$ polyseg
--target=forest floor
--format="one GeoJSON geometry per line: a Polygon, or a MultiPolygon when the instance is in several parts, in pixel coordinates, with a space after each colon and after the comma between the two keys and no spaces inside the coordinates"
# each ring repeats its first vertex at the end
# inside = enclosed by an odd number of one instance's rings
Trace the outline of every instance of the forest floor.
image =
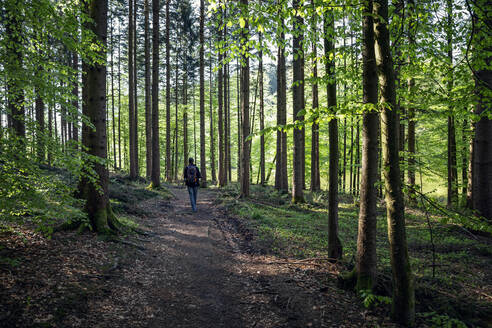
{"type": "MultiPolygon", "coordinates": [[[[132,182],[114,175],[110,189],[113,207],[122,221],[129,225],[135,225],[146,233],[124,235],[121,241],[110,242],[90,232],[56,232],[49,238],[38,233],[27,225],[5,225],[0,233],[0,327],[273,327],[397,327],[389,321],[387,308],[379,305],[367,310],[356,293],[337,287],[337,275],[347,269],[346,264],[328,262],[319,256],[309,257],[289,254],[289,246],[278,251],[280,244],[264,238],[261,227],[250,222],[262,218],[257,209],[246,206],[226,193],[212,189],[200,189],[198,197],[198,213],[191,212],[187,190],[182,186],[166,186],[167,190],[147,191],[143,183],[132,182]],[[241,216],[238,210],[248,208],[253,212],[241,216]]],[[[306,209],[294,209],[299,215],[306,214],[306,209]]]]}

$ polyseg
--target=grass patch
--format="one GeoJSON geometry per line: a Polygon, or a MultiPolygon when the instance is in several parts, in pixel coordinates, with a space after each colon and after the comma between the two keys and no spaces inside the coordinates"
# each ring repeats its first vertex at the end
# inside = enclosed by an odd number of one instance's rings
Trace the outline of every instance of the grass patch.
{"type": "MultiPolygon", "coordinates": [[[[474,239],[462,229],[457,229],[455,225],[444,224],[438,216],[430,216],[430,222],[433,230],[434,247],[431,242],[427,218],[417,209],[411,209],[406,213],[407,227],[407,238],[413,271],[416,279],[417,310],[421,312],[437,311],[434,319],[442,315],[461,320],[470,325],[482,325],[492,318],[492,304],[490,300],[492,285],[491,238],[485,237],[474,239]],[[435,252],[435,263],[433,263],[433,248],[435,252]],[[482,295],[488,295],[488,299],[482,295]]],[[[270,187],[251,186],[251,199],[238,201],[238,187],[232,184],[222,193],[221,200],[230,211],[246,219],[250,228],[256,232],[255,244],[263,250],[281,257],[303,258],[327,256],[328,216],[326,198],[326,193],[317,193],[307,197],[308,203],[294,206],[289,203],[289,195],[282,194],[270,187]]],[[[358,220],[358,209],[350,195],[341,195],[339,207],[339,233],[343,248],[343,258],[349,265],[355,261],[358,220]]],[[[391,272],[385,208],[378,207],[377,248],[378,270],[390,276],[391,272]]]]}

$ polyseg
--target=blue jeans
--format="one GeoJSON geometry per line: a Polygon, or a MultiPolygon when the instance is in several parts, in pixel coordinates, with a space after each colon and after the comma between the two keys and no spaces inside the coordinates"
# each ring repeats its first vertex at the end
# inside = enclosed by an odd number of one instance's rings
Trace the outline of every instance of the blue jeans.
{"type": "Polygon", "coordinates": [[[196,206],[196,202],[198,190],[198,186],[193,187],[187,186],[187,187],[189,194],[191,204],[193,212],[195,212],[197,211],[196,206]]]}

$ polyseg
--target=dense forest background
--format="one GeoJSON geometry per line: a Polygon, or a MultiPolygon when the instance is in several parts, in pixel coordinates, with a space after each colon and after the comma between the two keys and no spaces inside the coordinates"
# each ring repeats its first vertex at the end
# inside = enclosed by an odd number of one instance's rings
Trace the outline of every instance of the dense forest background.
{"type": "Polygon", "coordinates": [[[182,183],[182,170],[192,156],[202,171],[202,187],[238,185],[238,197],[249,198],[251,185],[272,186],[282,195],[289,194],[293,204],[306,203],[328,191],[328,257],[339,260],[344,254],[338,235],[338,198],[350,195],[359,210],[359,226],[355,269],[345,278],[361,290],[372,290],[376,280],[375,235],[378,199],[385,200],[393,284],[393,319],[407,325],[415,321],[414,285],[408,256],[405,226],[405,205],[439,214],[443,222],[456,224],[468,232],[492,233],[492,89],[491,50],[492,10],[487,0],[384,0],[348,1],[308,0],[175,1],[171,0],[41,1],[7,0],[0,5],[0,214],[2,222],[36,222],[42,231],[52,233],[62,219],[69,226],[84,226],[101,233],[116,233],[122,226],[108,199],[109,172],[127,175],[133,180],[146,179],[150,189],[162,188],[161,183],[182,183]]]}

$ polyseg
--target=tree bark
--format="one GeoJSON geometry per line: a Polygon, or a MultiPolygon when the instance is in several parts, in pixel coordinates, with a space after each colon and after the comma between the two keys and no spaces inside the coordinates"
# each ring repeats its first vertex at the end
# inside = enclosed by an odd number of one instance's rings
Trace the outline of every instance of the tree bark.
{"type": "Polygon", "coordinates": [[[461,194],[462,204],[466,204],[467,187],[468,177],[467,173],[468,165],[468,155],[469,157],[468,150],[468,120],[465,118],[462,123],[462,140],[461,157],[462,161],[461,165],[462,185],[461,183],[462,189],[461,194]]]}
{"type": "MultiPolygon", "coordinates": [[[[287,103],[286,96],[287,92],[286,81],[285,41],[285,35],[284,31],[285,27],[283,19],[280,19],[280,25],[279,42],[277,60],[277,125],[284,127],[286,125],[287,117],[287,103]]],[[[275,189],[288,193],[287,153],[287,134],[283,128],[277,130],[277,157],[275,177],[275,189]]],[[[285,2],[283,0],[279,0],[281,5],[284,6],[285,2]]]]}
{"type": "Polygon", "coordinates": [[[390,254],[392,270],[393,291],[392,304],[392,320],[404,325],[413,326],[415,322],[415,308],[414,281],[408,255],[406,238],[403,195],[401,189],[401,178],[399,164],[399,144],[398,140],[399,134],[398,127],[399,123],[396,109],[396,95],[394,71],[389,42],[389,33],[387,24],[388,18],[388,0],[375,0],[373,12],[376,18],[374,23],[376,60],[378,71],[379,84],[381,92],[382,119],[383,170],[385,185],[385,196],[388,226],[388,235],[390,246],[390,254]]]}
{"type": "Polygon", "coordinates": [[[122,161],[121,140],[121,31],[119,27],[118,40],[118,168],[122,170],[122,161]]]}
{"type": "Polygon", "coordinates": [[[36,129],[36,143],[37,159],[39,163],[44,163],[45,159],[45,145],[43,136],[45,127],[44,126],[44,102],[39,88],[40,87],[36,88],[35,112],[37,126],[36,129]]]}
{"type": "MultiPolygon", "coordinates": [[[[87,148],[88,154],[94,156],[107,160],[106,107],[106,80],[107,70],[105,64],[97,63],[87,64],[87,80],[84,86],[87,90],[87,103],[86,107],[89,121],[94,125],[95,129],[86,128],[83,137],[85,137],[84,144],[87,148]]],[[[85,208],[94,231],[101,233],[107,233],[112,229],[116,229],[116,219],[111,209],[108,196],[108,186],[109,176],[107,167],[103,164],[90,161],[85,165],[92,168],[96,174],[96,180],[85,183],[83,195],[86,200],[85,208]]],[[[106,46],[107,32],[107,20],[108,4],[107,0],[92,0],[89,4],[89,11],[92,21],[89,25],[97,40],[106,46]]],[[[105,50],[101,50],[103,56],[105,50]]]]}
{"type": "MultiPolygon", "coordinates": [[[[409,187],[408,196],[410,202],[415,205],[416,201],[416,185],[415,181],[416,163],[415,159],[416,153],[416,137],[415,132],[416,126],[415,113],[415,109],[412,104],[415,97],[415,80],[411,75],[407,80],[407,85],[410,104],[407,111],[408,123],[407,147],[408,151],[408,178],[407,182],[409,187]]],[[[415,13],[415,5],[414,0],[408,0],[407,9],[409,20],[408,30],[409,32],[409,38],[408,42],[410,46],[410,54],[407,60],[407,64],[412,64],[414,60],[413,49],[415,46],[415,28],[416,24],[415,13]]]]}
{"type": "Polygon", "coordinates": [[[450,207],[457,205],[458,197],[457,174],[456,143],[455,121],[452,104],[453,102],[452,98],[453,80],[453,55],[452,50],[453,44],[452,27],[453,21],[452,17],[453,13],[452,6],[452,0],[446,0],[447,10],[447,46],[448,72],[447,77],[448,81],[447,86],[448,108],[448,127],[447,160],[447,171],[448,175],[447,188],[447,206],[450,207]]]}
{"type": "Polygon", "coordinates": [[[136,179],[138,175],[137,170],[136,147],[135,143],[136,137],[135,123],[134,125],[135,116],[134,81],[135,83],[134,74],[134,54],[133,56],[134,48],[134,34],[135,30],[133,26],[134,22],[133,17],[134,12],[133,7],[135,0],[129,0],[128,46],[128,79],[129,119],[129,136],[130,178],[132,179],[136,179]]]}
{"type": "MultiPolygon", "coordinates": [[[[115,94],[114,81],[114,45],[113,40],[114,34],[113,23],[113,19],[111,15],[111,26],[110,31],[111,35],[110,38],[111,46],[109,47],[111,52],[111,96],[112,118],[112,131],[113,153],[113,167],[116,172],[117,167],[116,152],[116,133],[115,124],[116,126],[115,117],[115,99],[114,92],[115,94]]],[[[74,128],[75,126],[75,121],[74,122],[74,128]]]]}
{"type": "Polygon", "coordinates": [[[241,50],[240,63],[241,61],[240,78],[240,98],[242,118],[242,137],[241,184],[240,197],[249,197],[250,189],[250,174],[249,170],[250,154],[250,148],[251,140],[246,139],[250,135],[249,112],[249,78],[250,74],[249,59],[249,47],[248,43],[250,37],[249,33],[248,10],[248,0],[240,0],[241,9],[241,15],[245,22],[244,27],[240,29],[241,50]]]}
{"type": "Polygon", "coordinates": [[[212,74],[213,70],[212,69],[212,45],[211,47],[212,42],[212,38],[210,38],[210,59],[209,66],[210,90],[209,94],[210,96],[210,110],[209,108],[210,114],[210,145],[211,167],[211,179],[213,182],[217,181],[216,174],[215,151],[215,130],[213,110],[213,96],[214,90],[212,74]]]}
{"type": "MultiPolygon", "coordinates": [[[[311,129],[311,179],[310,187],[311,191],[320,191],[319,145],[319,125],[318,121],[319,115],[319,109],[318,86],[317,77],[318,79],[317,64],[317,15],[315,9],[315,1],[311,0],[311,5],[313,6],[314,12],[312,19],[312,29],[314,34],[315,34],[312,46],[313,57],[312,62],[313,77],[314,81],[312,85],[312,105],[313,115],[315,115],[315,120],[312,124],[311,129]]],[[[326,35],[325,40],[329,37],[326,35]]]]}
{"type": "MultiPolygon", "coordinates": [[[[225,168],[225,159],[226,161],[225,152],[225,141],[224,134],[225,136],[224,121],[224,67],[224,63],[223,56],[220,49],[218,51],[218,115],[218,141],[219,163],[219,173],[218,171],[219,185],[220,187],[224,187],[226,184],[226,180],[227,176],[225,168]]],[[[219,42],[223,42],[223,35],[222,31],[219,31],[219,42]]],[[[223,16],[224,12],[220,11],[220,24],[224,23],[223,22],[223,16]]]]}
{"type": "Polygon", "coordinates": [[[138,74],[137,66],[138,68],[137,57],[137,52],[138,38],[137,34],[138,26],[137,27],[138,0],[134,0],[133,29],[134,27],[133,38],[133,54],[134,58],[133,61],[133,65],[134,75],[133,73],[134,81],[133,88],[134,96],[134,119],[133,121],[135,134],[134,137],[134,146],[135,160],[136,172],[137,178],[140,174],[139,150],[139,146],[138,123],[138,78],[137,72],[138,74]]]}
{"type": "MultiPolygon", "coordinates": [[[[297,11],[293,20],[293,106],[293,112],[294,122],[303,122],[305,116],[301,113],[304,109],[304,77],[303,30],[303,19],[297,11]]],[[[303,187],[304,189],[303,168],[304,149],[303,144],[303,127],[298,126],[294,128],[293,137],[294,141],[293,156],[293,176],[292,203],[300,203],[304,202],[303,187]]],[[[301,5],[299,0],[293,0],[293,9],[296,11],[301,10],[301,5]]]]}
{"type": "Polygon", "coordinates": [[[360,195],[360,205],[358,225],[357,252],[356,260],[357,290],[371,290],[375,285],[377,259],[376,258],[376,234],[377,214],[376,210],[378,173],[379,115],[375,107],[378,100],[378,85],[374,46],[374,36],[372,10],[374,5],[372,0],[364,0],[363,5],[363,41],[362,55],[363,85],[363,102],[367,107],[363,114],[363,131],[362,165],[360,195]]]}
{"type": "Polygon", "coordinates": [[[168,182],[172,181],[171,149],[171,109],[170,111],[171,103],[171,76],[170,53],[171,49],[170,42],[170,17],[169,8],[171,0],[166,0],[166,181],[168,182]]]}
{"type": "Polygon", "coordinates": [[[188,77],[187,64],[188,66],[187,59],[187,53],[185,50],[184,58],[183,60],[184,64],[183,85],[183,103],[184,107],[183,116],[183,164],[184,164],[183,168],[188,165],[188,158],[189,154],[188,145],[188,117],[187,113],[188,109],[188,83],[187,79],[188,77]]]}
{"type": "MultiPolygon", "coordinates": [[[[264,112],[264,84],[263,77],[264,79],[263,69],[263,52],[264,51],[260,50],[259,55],[259,92],[260,102],[259,107],[260,131],[263,131],[265,127],[264,126],[265,113],[264,112]]],[[[260,184],[263,185],[265,184],[265,178],[266,174],[265,169],[265,137],[263,133],[261,133],[260,138],[260,184]]],[[[262,33],[259,33],[259,41],[261,47],[263,40],[262,33]]]]}
{"type": "Polygon", "coordinates": [[[151,170],[152,168],[151,181],[152,187],[156,188],[160,186],[160,166],[159,119],[159,54],[160,48],[159,35],[160,37],[159,28],[159,24],[160,0],[152,0],[153,23],[152,32],[152,41],[153,45],[152,50],[152,115],[151,119],[152,125],[151,137],[152,139],[152,161],[151,170]]]}
{"type": "MultiPolygon", "coordinates": [[[[330,157],[329,170],[329,184],[328,207],[328,255],[330,258],[339,259],[342,257],[342,245],[338,235],[338,184],[339,156],[338,133],[338,119],[334,116],[329,123],[329,153],[330,157]]],[[[324,43],[326,62],[325,69],[329,77],[329,81],[327,87],[328,110],[335,116],[337,108],[336,89],[335,56],[335,19],[332,11],[328,10],[324,16],[324,43]]]]}
{"type": "Polygon", "coordinates": [[[21,19],[22,4],[18,0],[6,4],[7,20],[5,27],[5,36],[7,39],[7,59],[3,67],[7,73],[7,84],[8,114],[14,134],[21,139],[21,144],[24,151],[25,149],[25,139],[26,135],[24,102],[25,98],[24,93],[23,76],[25,73],[23,69],[22,37],[24,33],[21,19]]]}
{"type": "Polygon", "coordinates": [[[202,178],[201,181],[201,187],[207,187],[206,161],[205,138],[205,88],[204,65],[205,67],[204,58],[204,49],[205,45],[204,38],[205,7],[204,0],[200,0],[200,19],[199,36],[200,40],[199,59],[199,68],[200,98],[199,102],[200,110],[200,170],[202,178]]]}
{"type": "Polygon", "coordinates": [[[472,194],[471,198],[474,210],[476,210],[478,215],[485,217],[490,222],[492,222],[492,123],[490,116],[492,104],[492,98],[491,94],[492,90],[492,46],[490,42],[490,26],[492,26],[492,8],[487,0],[476,0],[473,5],[472,19],[474,20],[474,27],[472,43],[474,47],[474,56],[472,66],[474,70],[476,95],[478,100],[475,109],[475,114],[480,118],[475,124],[475,135],[473,149],[472,194]]]}
{"type": "MultiPolygon", "coordinates": [[[[151,102],[151,72],[150,43],[149,0],[144,0],[144,50],[145,61],[144,59],[145,67],[145,132],[146,140],[146,175],[147,179],[151,179],[152,167],[152,158],[153,160],[152,151],[152,119],[153,101],[151,102]]],[[[155,28],[153,25],[153,32],[155,28]]],[[[153,91],[153,84],[152,86],[152,93],[153,91]]]]}
{"type": "Polygon", "coordinates": [[[240,175],[241,173],[241,139],[242,141],[241,134],[241,129],[242,123],[240,103],[240,86],[239,81],[240,71],[239,58],[237,58],[236,73],[236,85],[237,107],[237,170],[237,182],[240,183],[241,179],[240,175]]]}

